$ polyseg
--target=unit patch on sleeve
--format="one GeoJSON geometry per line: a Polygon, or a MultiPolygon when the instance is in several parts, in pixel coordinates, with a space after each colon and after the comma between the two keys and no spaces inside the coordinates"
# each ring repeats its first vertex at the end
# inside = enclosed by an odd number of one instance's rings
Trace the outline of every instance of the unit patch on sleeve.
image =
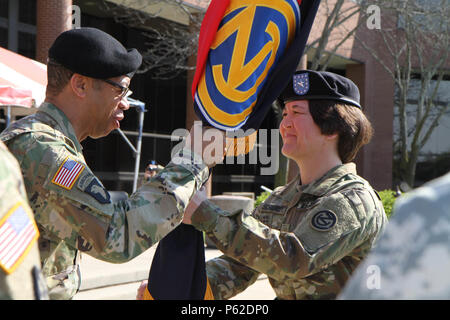
{"type": "Polygon", "coordinates": [[[111,202],[110,198],[110,194],[108,192],[100,183],[95,177],[89,184],[84,191],[93,197],[99,202],[102,204],[110,203],[111,202]]]}
{"type": "Polygon", "coordinates": [[[66,159],[60,167],[52,180],[52,184],[53,183],[68,190],[71,190],[76,180],[84,169],[85,165],[68,157],[66,159]]]}
{"type": "Polygon", "coordinates": [[[323,210],[323,211],[318,212],[312,217],[311,221],[311,225],[315,230],[320,231],[327,231],[334,227],[337,221],[337,217],[335,213],[331,211],[327,210],[323,210]]]}
{"type": "Polygon", "coordinates": [[[19,202],[8,211],[8,212],[0,221],[0,267],[8,274],[12,273],[27,255],[31,247],[37,239],[39,235],[39,233],[31,212],[19,202]]]}

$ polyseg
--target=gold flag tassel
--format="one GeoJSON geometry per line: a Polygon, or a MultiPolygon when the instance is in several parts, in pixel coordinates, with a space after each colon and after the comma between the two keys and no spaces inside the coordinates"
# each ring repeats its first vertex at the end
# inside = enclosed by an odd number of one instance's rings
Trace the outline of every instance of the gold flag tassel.
{"type": "MultiPolygon", "coordinates": [[[[205,291],[205,295],[203,300],[214,300],[214,296],[208,279],[206,279],[207,283],[206,284],[207,286],[205,291]]],[[[155,300],[148,290],[148,285],[145,289],[144,293],[143,300],[155,300]]]]}
{"type": "Polygon", "coordinates": [[[256,144],[257,136],[257,130],[247,136],[241,137],[226,137],[226,143],[227,147],[226,156],[231,156],[235,157],[241,155],[245,155],[252,151],[256,144]]]}

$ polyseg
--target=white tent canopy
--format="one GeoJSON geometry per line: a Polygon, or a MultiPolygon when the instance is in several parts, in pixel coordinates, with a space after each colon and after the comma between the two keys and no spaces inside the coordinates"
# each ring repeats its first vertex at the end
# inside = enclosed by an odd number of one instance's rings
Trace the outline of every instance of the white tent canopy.
{"type": "Polygon", "coordinates": [[[0,107],[6,108],[6,125],[9,124],[11,117],[27,115],[35,112],[34,108],[44,101],[45,97],[45,90],[47,82],[46,65],[8,50],[0,47],[0,107]]]}
{"type": "Polygon", "coordinates": [[[16,91],[26,90],[31,93],[32,105],[22,100],[14,100],[14,96],[7,96],[11,101],[5,100],[5,95],[0,95],[0,104],[6,105],[6,102],[13,102],[8,104],[21,105],[27,107],[37,106],[44,101],[45,95],[45,90],[47,82],[46,65],[18,54],[0,47],[0,87],[12,89],[8,92],[13,95],[15,90],[16,91]]]}

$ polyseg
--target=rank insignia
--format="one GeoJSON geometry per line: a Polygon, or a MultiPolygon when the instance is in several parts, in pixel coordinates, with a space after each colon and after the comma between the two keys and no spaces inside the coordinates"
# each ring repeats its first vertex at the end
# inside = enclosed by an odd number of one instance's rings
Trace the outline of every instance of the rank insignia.
{"type": "Polygon", "coordinates": [[[318,212],[312,217],[311,221],[311,225],[315,230],[320,231],[327,231],[334,227],[337,222],[337,218],[336,214],[331,211],[327,210],[322,211],[318,212]]]}
{"type": "Polygon", "coordinates": [[[309,77],[308,73],[304,73],[300,74],[295,74],[293,77],[293,88],[295,93],[299,95],[304,95],[308,92],[310,87],[309,82],[309,77]]]}
{"type": "Polygon", "coordinates": [[[68,190],[71,190],[76,180],[84,169],[85,165],[68,157],[67,157],[56,173],[52,180],[52,184],[53,183],[68,190]]]}

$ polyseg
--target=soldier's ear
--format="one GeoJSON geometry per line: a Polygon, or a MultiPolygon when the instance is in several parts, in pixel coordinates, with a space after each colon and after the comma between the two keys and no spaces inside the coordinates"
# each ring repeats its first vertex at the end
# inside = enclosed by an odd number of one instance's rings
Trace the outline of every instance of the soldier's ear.
{"type": "Polygon", "coordinates": [[[70,80],[70,85],[72,90],[75,95],[81,98],[85,97],[87,93],[88,82],[88,78],[79,74],[75,73],[76,74],[73,74],[70,80]]]}
{"type": "Polygon", "coordinates": [[[326,139],[329,140],[336,140],[336,142],[339,138],[339,134],[337,132],[332,134],[326,135],[326,139]]]}

